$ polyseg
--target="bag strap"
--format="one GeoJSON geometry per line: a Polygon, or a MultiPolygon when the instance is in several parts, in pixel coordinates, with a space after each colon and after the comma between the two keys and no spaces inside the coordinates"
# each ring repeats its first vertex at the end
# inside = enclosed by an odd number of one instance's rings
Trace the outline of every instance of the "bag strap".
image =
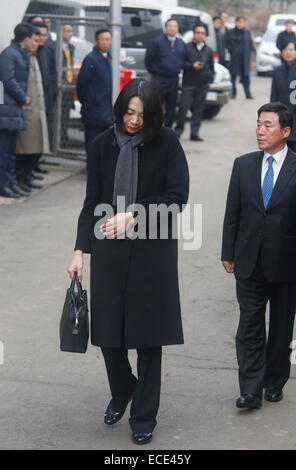
{"type": "Polygon", "coordinates": [[[75,272],[71,283],[70,290],[72,296],[75,290],[75,286],[77,286],[77,290],[80,297],[82,296],[82,286],[78,278],[78,276],[77,272],[75,272]]]}

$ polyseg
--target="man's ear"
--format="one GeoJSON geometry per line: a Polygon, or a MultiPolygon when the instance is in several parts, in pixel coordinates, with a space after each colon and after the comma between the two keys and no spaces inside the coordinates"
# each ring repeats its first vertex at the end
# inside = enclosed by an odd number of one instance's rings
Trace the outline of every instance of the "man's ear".
{"type": "Polygon", "coordinates": [[[283,136],[285,139],[288,138],[291,133],[291,129],[290,127],[287,127],[283,128],[283,136]]]}

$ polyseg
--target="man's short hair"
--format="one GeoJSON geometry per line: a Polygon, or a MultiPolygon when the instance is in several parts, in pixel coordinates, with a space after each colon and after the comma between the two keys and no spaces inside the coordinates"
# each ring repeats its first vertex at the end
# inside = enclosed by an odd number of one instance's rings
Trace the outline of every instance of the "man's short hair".
{"type": "Polygon", "coordinates": [[[264,112],[272,112],[278,114],[280,126],[281,128],[290,127],[292,130],[293,124],[293,115],[286,105],[283,104],[279,102],[271,102],[273,103],[268,103],[260,107],[257,112],[258,116],[258,120],[259,118],[261,113],[264,112]]]}
{"type": "Polygon", "coordinates": [[[201,27],[203,27],[204,28],[206,33],[207,33],[207,27],[203,22],[199,21],[194,25],[193,30],[193,32],[195,32],[196,28],[201,27]]]}
{"type": "Polygon", "coordinates": [[[166,27],[168,23],[173,21],[177,23],[179,26],[179,24],[177,20],[173,18],[169,18],[165,23],[165,27],[166,27]]]}
{"type": "Polygon", "coordinates": [[[213,22],[217,20],[221,20],[220,16],[214,16],[213,18],[213,22]]]}
{"type": "Polygon", "coordinates": [[[40,33],[38,29],[34,26],[30,24],[26,23],[22,23],[24,24],[19,24],[15,27],[14,32],[14,38],[17,43],[21,43],[22,42],[27,38],[31,38],[33,34],[35,34],[39,35],[40,33]]]}
{"type": "Polygon", "coordinates": [[[235,23],[236,23],[241,20],[241,19],[245,21],[247,19],[245,17],[241,15],[242,16],[237,16],[235,19],[235,23]]]}
{"type": "Polygon", "coordinates": [[[293,44],[294,48],[295,49],[296,49],[296,45],[294,41],[290,40],[286,40],[286,42],[285,40],[281,46],[281,53],[289,44],[293,44]]]}
{"type": "Polygon", "coordinates": [[[285,25],[290,24],[294,25],[294,21],[290,19],[291,20],[287,20],[285,23],[285,25]]]}
{"type": "Polygon", "coordinates": [[[42,22],[36,22],[35,24],[34,22],[34,27],[39,28],[46,28],[48,31],[48,25],[47,27],[46,23],[42,22]]]}
{"type": "Polygon", "coordinates": [[[39,15],[34,15],[32,16],[27,19],[27,23],[32,24],[35,19],[38,18],[43,18],[39,15]]]}
{"type": "Polygon", "coordinates": [[[107,28],[103,28],[98,30],[95,32],[95,39],[98,39],[99,36],[104,33],[110,33],[111,35],[111,31],[107,28]]]}

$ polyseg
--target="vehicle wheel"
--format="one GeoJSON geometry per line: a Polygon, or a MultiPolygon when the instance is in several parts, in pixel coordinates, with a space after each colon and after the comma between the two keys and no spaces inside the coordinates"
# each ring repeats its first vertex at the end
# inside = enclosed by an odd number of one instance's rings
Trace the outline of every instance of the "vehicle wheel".
{"type": "Polygon", "coordinates": [[[204,109],[203,114],[203,118],[206,119],[211,119],[215,117],[220,111],[222,107],[223,106],[216,105],[212,105],[214,106],[208,106],[204,109]]]}

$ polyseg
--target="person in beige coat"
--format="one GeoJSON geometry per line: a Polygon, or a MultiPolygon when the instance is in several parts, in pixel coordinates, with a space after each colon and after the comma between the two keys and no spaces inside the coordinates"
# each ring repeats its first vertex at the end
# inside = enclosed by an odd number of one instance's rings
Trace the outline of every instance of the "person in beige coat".
{"type": "Polygon", "coordinates": [[[42,154],[49,152],[49,143],[43,85],[39,65],[35,53],[32,53],[30,57],[30,70],[28,82],[28,94],[31,99],[30,104],[24,107],[24,116],[26,125],[26,129],[19,134],[16,152],[16,171],[19,185],[24,190],[30,192],[32,188],[39,188],[43,186],[37,184],[32,181],[32,172],[35,165],[42,154]]]}

